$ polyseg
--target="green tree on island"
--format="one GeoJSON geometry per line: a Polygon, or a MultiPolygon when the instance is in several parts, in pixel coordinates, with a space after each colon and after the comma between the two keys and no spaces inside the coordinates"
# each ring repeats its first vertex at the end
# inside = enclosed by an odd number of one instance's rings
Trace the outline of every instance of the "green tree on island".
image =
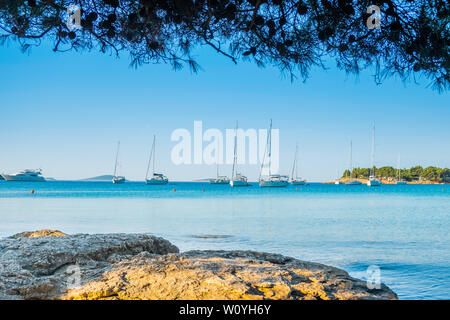
{"type": "Polygon", "coordinates": [[[421,176],[423,172],[423,168],[420,166],[416,166],[411,168],[410,169],[410,175],[412,179],[417,179],[421,176]]]}
{"type": "MultiPolygon", "coordinates": [[[[415,166],[409,169],[400,169],[400,177],[408,181],[421,181],[419,180],[434,182],[439,183],[450,182],[450,169],[446,168],[440,168],[432,166],[426,167],[425,169],[421,166],[415,166]]],[[[398,170],[390,166],[384,166],[375,170],[376,176],[386,179],[390,178],[394,179],[398,178],[398,170]]],[[[354,168],[351,174],[351,178],[361,178],[365,179],[369,178],[370,174],[370,168],[354,168]]],[[[346,170],[341,178],[348,178],[350,175],[350,170],[346,170]]]]}

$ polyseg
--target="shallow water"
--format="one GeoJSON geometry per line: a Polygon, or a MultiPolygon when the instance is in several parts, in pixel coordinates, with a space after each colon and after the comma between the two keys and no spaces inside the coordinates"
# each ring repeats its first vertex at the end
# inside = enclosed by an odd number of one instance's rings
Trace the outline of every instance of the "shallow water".
{"type": "Polygon", "coordinates": [[[353,276],[365,279],[368,266],[377,265],[381,270],[381,281],[388,285],[403,299],[450,299],[450,185],[385,185],[377,187],[314,184],[287,188],[260,188],[255,185],[247,188],[231,188],[227,185],[212,185],[205,183],[174,183],[164,186],[148,186],[137,181],[114,186],[111,182],[66,182],[60,181],[40,183],[6,182],[0,180],[0,237],[28,230],[47,228],[57,229],[70,233],[148,232],[168,239],[182,250],[198,249],[253,250],[279,253],[305,260],[320,262],[345,269],[353,276]]]}

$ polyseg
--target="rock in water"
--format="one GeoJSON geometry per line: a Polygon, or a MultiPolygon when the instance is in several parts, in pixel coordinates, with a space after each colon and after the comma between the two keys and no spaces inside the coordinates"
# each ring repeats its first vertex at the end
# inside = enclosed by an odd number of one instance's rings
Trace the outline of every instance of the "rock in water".
{"type": "Polygon", "coordinates": [[[142,234],[118,234],[90,235],[80,234],[62,237],[5,239],[0,240],[0,298],[5,299],[397,299],[396,294],[384,285],[375,290],[370,290],[363,281],[350,277],[347,272],[336,268],[316,263],[307,262],[275,254],[247,251],[191,251],[179,254],[177,248],[164,239],[142,234]]]}
{"type": "Polygon", "coordinates": [[[68,289],[96,279],[113,266],[115,262],[130,258],[140,253],[145,252],[158,255],[170,253],[176,253],[180,250],[167,240],[149,235],[143,234],[78,234],[59,237],[7,238],[0,240],[0,297],[12,299],[59,299],[68,289]]]}
{"type": "Polygon", "coordinates": [[[156,256],[144,253],[139,254],[132,258],[119,262],[99,279],[84,285],[80,288],[69,290],[63,299],[160,299],[164,300],[183,299],[191,300],[208,299],[290,299],[294,300],[305,299],[329,300],[334,299],[396,299],[397,295],[384,285],[378,290],[373,291],[368,289],[365,282],[351,277],[343,270],[316,263],[302,261],[274,254],[248,251],[192,251],[181,254],[171,254],[163,256],[156,256]]]}
{"type": "Polygon", "coordinates": [[[27,238],[44,237],[48,237],[50,236],[59,237],[68,235],[58,230],[42,229],[44,230],[32,231],[27,231],[15,234],[16,235],[11,236],[11,238],[19,239],[20,238],[27,238]]]}

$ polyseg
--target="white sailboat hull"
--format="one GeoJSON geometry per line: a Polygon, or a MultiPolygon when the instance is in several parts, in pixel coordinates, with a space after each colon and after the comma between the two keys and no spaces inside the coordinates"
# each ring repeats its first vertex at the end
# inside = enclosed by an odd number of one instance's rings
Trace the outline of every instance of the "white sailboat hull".
{"type": "Polygon", "coordinates": [[[211,184],[230,184],[230,180],[214,179],[212,179],[208,182],[211,184]]]}
{"type": "Polygon", "coordinates": [[[125,183],[125,178],[123,177],[116,177],[112,179],[112,182],[115,184],[121,184],[125,183]]]}
{"type": "Polygon", "coordinates": [[[345,181],[345,185],[362,185],[362,182],[361,182],[357,180],[351,180],[346,182],[345,181]]]}
{"type": "Polygon", "coordinates": [[[376,179],[370,179],[372,180],[368,180],[367,185],[367,186],[371,187],[376,186],[381,186],[382,184],[382,182],[380,180],[376,179]]]}
{"type": "Polygon", "coordinates": [[[231,187],[249,186],[247,185],[249,185],[247,181],[245,180],[230,180],[230,182],[229,182],[231,187]]]}
{"type": "Polygon", "coordinates": [[[147,179],[146,182],[147,185],[164,185],[168,184],[168,179],[147,179]]]}
{"type": "Polygon", "coordinates": [[[307,184],[306,181],[302,180],[292,180],[289,182],[293,185],[305,185],[307,184]]]}
{"type": "Polygon", "coordinates": [[[262,180],[260,181],[259,182],[259,186],[262,187],[287,187],[288,185],[288,181],[276,181],[266,180],[262,180]]]}

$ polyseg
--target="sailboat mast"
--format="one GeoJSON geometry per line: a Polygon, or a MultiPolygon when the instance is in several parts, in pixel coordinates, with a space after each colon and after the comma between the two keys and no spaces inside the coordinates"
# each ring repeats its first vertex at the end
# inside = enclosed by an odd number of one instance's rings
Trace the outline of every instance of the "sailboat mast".
{"type": "Polygon", "coordinates": [[[398,173],[398,178],[399,182],[401,178],[400,163],[400,159],[401,161],[400,157],[400,153],[398,156],[398,159],[397,169],[398,173]]]}
{"type": "Polygon", "coordinates": [[[295,178],[297,179],[299,177],[298,174],[298,143],[296,143],[296,153],[295,168],[295,176],[296,174],[295,178]]]}
{"type": "Polygon", "coordinates": [[[156,150],[156,137],[154,134],[153,145],[153,161],[152,176],[154,175],[155,171],[155,166],[156,150]]]}
{"type": "Polygon", "coordinates": [[[268,163],[269,176],[271,176],[271,143],[272,127],[272,119],[270,119],[269,136],[268,150],[269,164],[268,163]]]}
{"type": "Polygon", "coordinates": [[[232,172],[232,176],[233,180],[235,178],[235,174],[237,158],[237,137],[238,121],[236,121],[235,133],[234,142],[234,154],[233,163],[232,172]]]}
{"type": "Polygon", "coordinates": [[[294,173],[296,165],[296,157],[295,155],[291,174],[291,178],[293,181],[294,177],[294,173]]]}
{"type": "Polygon", "coordinates": [[[352,173],[353,169],[352,164],[352,141],[350,141],[350,169],[349,178],[352,178],[352,173]]]}
{"type": "Polygon", "coordinates": [[[259,176],[258,181],[262,180],[261,179],[262,174],[264,167],[265,160],[267,151],[267,149],[269,138],[270,133],[268,133],[265,147],[263,157],[261,163],[260,173],[259,176]]]}
{"type": "Polygon", "coordinates": [[[298,145],[296,142],[296,149],[294,159],[291,175],[291,179],[293,180],[298,177],[297,166],[298,149],[298,145]],[[295,171],[295,175],[294,177],[294,173],[295,171]]]}
{"type": "Polygon", "coordinates": [[[154,139],[153,141],[151,150],[150,154],[147,168],[146,175],[145,179],[147,180],[149,171],[150,170],[150,166],[153,153],[155,141],[155,137],[154,135],[154,139]]]}
{"type": "Polygon", "coordinates": [[[118,141],[116,156],[115,163],[114,173],[114,177],[118,176],[117,175],[117,174],[118,158],[120,146],[120,141],[118,141]]]}
{"type": "Polygon", "coordinates": [[[216,169],[216,175],[218,179],[219,177],[219,163],[217,158],[216,169]]]}
{"type": "Polygon", "coordinates": [[[375,150],[375,125],[373,125],[372,134],[372,144],[371,161],[371,172],[370,174],[371,176],[375,176],[374,164],[375,150]]]}

